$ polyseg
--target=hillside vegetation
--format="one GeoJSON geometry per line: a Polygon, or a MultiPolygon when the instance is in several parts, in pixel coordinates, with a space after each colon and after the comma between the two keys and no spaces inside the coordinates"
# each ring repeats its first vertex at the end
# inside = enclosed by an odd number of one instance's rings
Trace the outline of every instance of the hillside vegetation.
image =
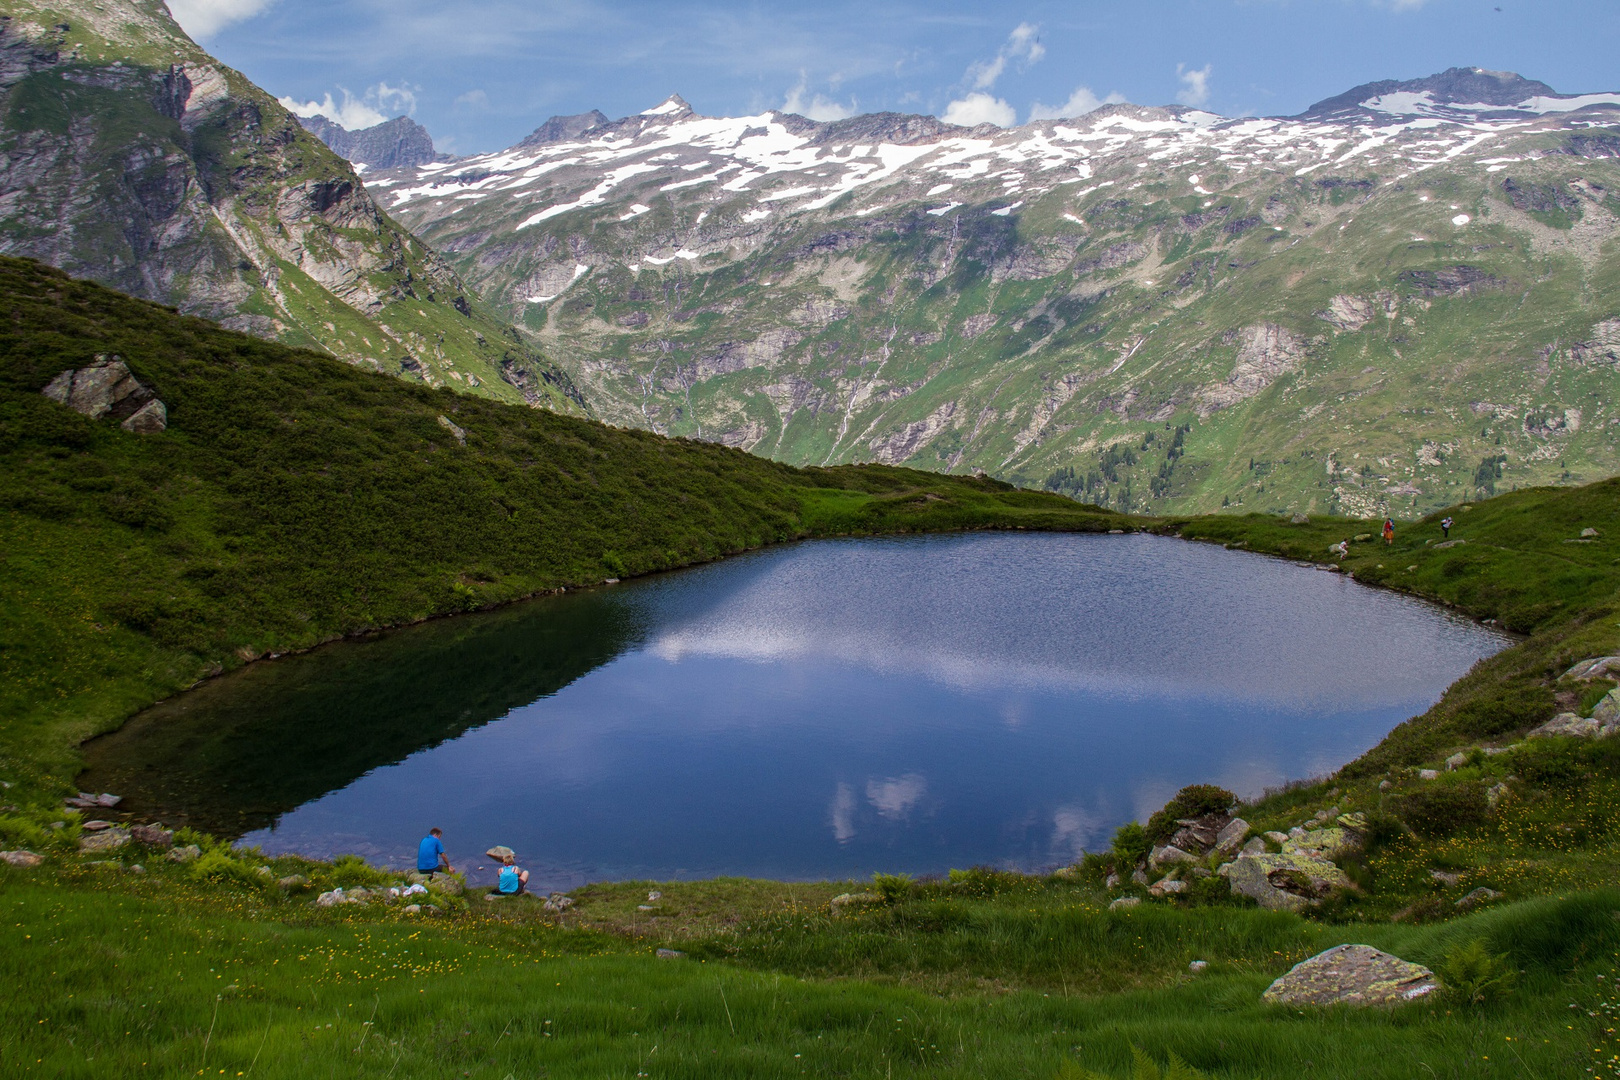
{"type": "Polygon", "coordinates": [[[303,128],[275,98],[205,52],[174,22],[162,0],[10,0],[0,18],[0,58],[8,74],[0,88],[0,253],[36,258],[69,272],[273,340],[323,351],[368,368],[512,402],[583,413],[584,400],[567,377],[467,287],[446,262],[379,209],[351,166],[303,128]]]}
{"type": "Polygon", "coordinates": [[[1369,521],[1265,517],[1127,518],[996,482],[874,467],[799,470],[734,451],[411,385],[193,320],[22,260],[0,259],[0,765],[0,843],[44,854],[43,866],[0,866],[0,972],[19,992],[0,1003],[0,1060],[13,1075],[310,1075],[312,1060],[354,1076],[1034,1076],[1127,1075],[1137,1055],[1227,1078],[1612,1075],[1620,1058],[1612,984],[1619,974],[1620,754],[1616,740],[1520,739],[1560,707],[1585,712],[1615,681],[1576,683],[1561,676],[1575,659],[1620,652],[1620,482],[1520,492],[1453,510],[1450,540],[1430,518],[1381,543],[1369,521]],[[1367,846],[1341,863],[1356,885],[1309,915],[1255,910],[1214,877],[1166,899],[1102,880],[1126,855],[1105,852],[1050,878],[960,868],[942,881],[878,880],[876,902],[851,908],[828,903],[856,883],[695,882],[602,884],[578,891],[567,911],[434,892],[436,911],[383,904],[311,906],[323,889],[385,888],[399,879],[354,857],[327,863],[263,855],[182,830],[198,857],[179,863],[137,841],[113,857],[80,850],[90,815],[61,810],[80,740],[207,673],[347,633],[698,561],[786,538],[871,532],[1002,527],[1153,530],[1322,564],[1347,540],[1343,567],[1364,580],[1436,599],[1525,635],[1355,764],[1238,808],[1257,829],[1282,829],[1338,808],[1371,821],[1367,846]],[[1315,951],[1355,940],[1440,970],[1448,991],[1393,1012],[1279,1008],[1258,1000],[1269,981],[1315,951]],[[169,406],[168,430],[142,436],[74,412],[38,392],[61,371],[114,351],[169,406]],[[1143,899],[1134,910],[1108,907],[1122,893],[1143,899]]]}
{"type": "Polygon", "coordinates": [[[9,718],[0,740],[9,767],[31,771],[48,759],[57,785],[72,775],[71,746],[155,699],[258,656],[304,648],[355,632],[485,607],[536,593],[686,565],[774,542],[814,535],[990,526],[1108,529],[1122,519],[1056,496],[1015,491],[1003,483],[885,468],[798,470],[709,443],[672,439],[379,377],[326,357],[233,333],[19,259],[0,261],[0,583],[0,713],[9,718]],[[81,415],[39,393],[62,370],[84,366],[99,354],[118,354],[168,407],[168,430],[143,437],[81,415]]]}

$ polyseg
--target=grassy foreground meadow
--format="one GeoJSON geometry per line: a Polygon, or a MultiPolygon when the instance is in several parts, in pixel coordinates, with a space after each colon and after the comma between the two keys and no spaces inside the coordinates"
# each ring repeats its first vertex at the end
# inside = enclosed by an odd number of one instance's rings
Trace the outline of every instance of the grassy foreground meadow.
{"type": "Polygon", "coordinates": [[[42,866],[0,870],[0,1074],[54,1076],[792,1077],[1182,1075],[1171,1058],[1216,1077],[1554,1077],[1620,1074],[1620,740],[1521,739],[1559,710],[1587,713],[1616,682],[1562,677],[1578,659],[1620,653],[1620,482],[1520,492],[1452,511],[1449,539],[1435,518],[1400,524],[1393,547],[1375,539],[1373,522],[1245,516],[1134,519],[992,482],[883,468],[793,469],[732,451],[411,386],[216,328],[13,259],[0,263],[0,664],[0,846],[44,854],[42,866]],[[1322,564],[1347,540],[1342,568],[1361,580],[1431,598],[1524,636],[1355,763],[1238,809],[1257,830],[1283,830],[1329,808],[1365,814],[1374,825],[1365,849],[1344,865],[1355,885],[1306,916],[1258,909],[1214,880],[1168,899],[1102,880],[1124,857],[1102,853],[1049,878],[964,869],[940,881],[881,880],[876,904],[833,907],[833,896],[873,885],[744,881],[603,884],[576,891],[571,909],[450,896],[437,914],[378,904],[313,907],[317,891],[398,882],[358,860],[271,859],[192,833],[202,856],[182,865],[135,844],[111,856],[78,850],[87,813],[65,812],[82,740],[214,672],[353,633],[691,563],[790,538],[960,528],[1144,529],[1322,564]],[[1298,960],[1345,941],[1375,945],[1440,971],[1447,993],[1394,1010],[1296,1009],[1261,1004],[1260,991],[1298,960]],[[169,407],[169,430],[141,437],[70,412],[38,393],[60,371],[116,351],[169,407]],[[1143,899],[1133,910],[1108,909],[1121,894],[1143,899]]]}

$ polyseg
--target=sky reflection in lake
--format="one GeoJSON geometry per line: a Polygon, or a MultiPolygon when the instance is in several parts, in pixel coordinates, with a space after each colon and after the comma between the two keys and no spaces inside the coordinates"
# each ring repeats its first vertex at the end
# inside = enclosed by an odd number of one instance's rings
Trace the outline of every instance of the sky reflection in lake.
{"type": "MultiPolygon", "coordinates": [[[[740,874],[798,879],[937,872],[978,863],[1037,869],[1104,845],[1118,823],[1148,814],[1184,783],[1211,780],[1248,795],[1288,779],[1330,771],[1374,744],[1393,725],[1426,707],[1476,660],[1504,646],[1503,637],[1432,607],[1289,563],[1151,536],[988,535],[816,543],[775,550],[612,589],[605,609],[636,627],[620,653],[565,686],[441,744],[377,767],[246,837],[268,849],[328,855],[350,850],[403,866],[428,825],[443,826],[453,859],[488,867],[472,856],[494,842],[511,845],[547,888],[606,878],[669,878],[740,874]]],[[[390,664],[433,664],[432,652],[403,650],[390,664]]],[[[529,618],[547,620],[560,609],[539,606],[529,618]]],[[[383,714],[352,722],[388,724],[383,714]]]]}

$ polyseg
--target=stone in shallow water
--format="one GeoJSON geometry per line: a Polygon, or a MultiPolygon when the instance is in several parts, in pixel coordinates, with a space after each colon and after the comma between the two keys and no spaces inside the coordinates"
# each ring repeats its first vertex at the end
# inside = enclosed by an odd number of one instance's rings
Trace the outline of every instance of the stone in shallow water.
{"type": "Polygon", "coordinates": [[[1438,979],[1428,969],[1365,945],[1347,944],[1329,949],[1299,964],[1272,983],[1263,995],[1263,1000],[1276,1004],[1384,1006],[1400,1004],[1427,996],[1439,989],[1438,979]]]}

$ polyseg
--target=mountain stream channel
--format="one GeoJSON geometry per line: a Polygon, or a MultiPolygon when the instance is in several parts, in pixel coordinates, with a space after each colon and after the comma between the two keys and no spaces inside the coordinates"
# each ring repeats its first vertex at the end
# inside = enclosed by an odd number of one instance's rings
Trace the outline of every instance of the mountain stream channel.
{"type": "Polygon", "coordinates": [[[597,880],[684,879],[731,875],[790,880],[865,878],[875,871],[922,875],[981,865],[1030,870],[1059,866],[1106,845],[1118,824],[1146,817],[1184,784],[1211,781],[1248,797],[1292,779],[1327,774],[1373,746],[1396,724],[1424,710],[1477,661],[1511,644],[1510,637],[1437,607],[1292,562],[1150,535],[988,534],[813,542],[778,547],[681,571],[427,623],[248,666],[152,708],[87,746],[83,788],[124,794],[127,807],[149,819],[192,824],[264,849],[326,858],[349,852],[402,870],[412,865],[417,839],[439,825],[452,862],[477,882],[494,878],[485,847],[510,845],[542,892],[597,880]]]}

